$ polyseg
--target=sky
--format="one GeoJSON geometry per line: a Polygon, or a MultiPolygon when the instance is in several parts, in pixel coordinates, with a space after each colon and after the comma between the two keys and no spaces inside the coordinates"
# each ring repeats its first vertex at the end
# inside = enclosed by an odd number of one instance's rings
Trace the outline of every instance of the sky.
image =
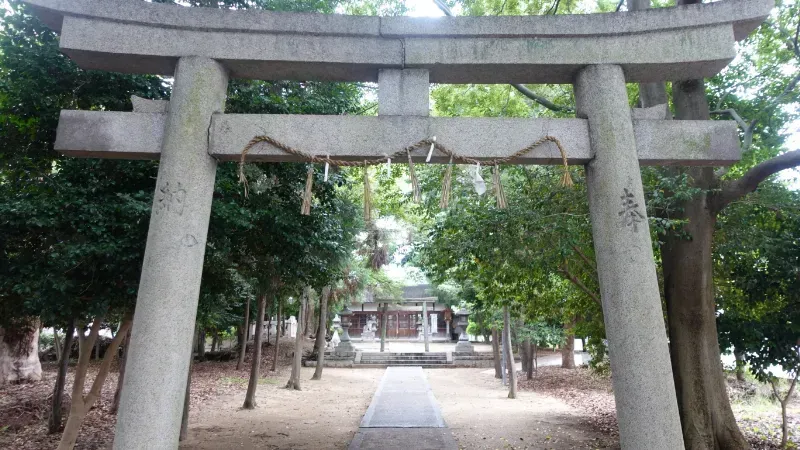
{"type": "Polygon", "coordinates": [[[424,17],[439,17],[444,15],[440,9],[438,8],[433,0],[406,0],[406,4],[410,10],[408,16],[424,17]]]}

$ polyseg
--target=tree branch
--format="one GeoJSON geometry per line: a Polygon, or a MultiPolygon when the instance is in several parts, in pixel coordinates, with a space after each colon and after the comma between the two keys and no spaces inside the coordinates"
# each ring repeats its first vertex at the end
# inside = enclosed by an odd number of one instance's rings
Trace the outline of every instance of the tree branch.
{"type": "Polygon", "coordinates": [[[85,396],[84,403],[86,407],[91,407],[100,396],[102,388],[109,371],[112,362],[117,355],[119,347],[132,323],[132,319],[128,316],[122,323],[118,332],[106,350],[103,361],[90,389],[89,393],[85,396]]]}
{"type": "Polygon", "coordinates": [[[800,368],[796,368],[795,370],[795,374],[793,378],[787,393],[786,399],[788,400],[792,395],[798,380],[798,376],[800,376],[800,368]]]}
{"type": "Polygon", "coordinates": [[[584,263],[590,271],[594,279],[597,281],[597,276],[596,267],[594,263],[583,253],[577,245],[573,245],[572,248],[579,256],[584,263]]]}
{"type": "Polygon", "coordinates": [[[562,0],[555,0],[552,6],[547,10],[546,14],[550,14],[554,15],[557,14],[558,9],[560,5],[560,1],[562,0]]]}
{"type": "Polygon", "coordinates": [[[798,23],[796,28],[794,37],[792,42],[793,46],[794,52],[797,58],[800,59],[800,46],[798,43],[798,41],[800,37],[800,20],[798,20],[798,23]]]}
{"type": "Polygon", "coordinates": [[[559,270],[566,278],[580,289],[585,293],[602,307],[602,302],[598,295],[586,287],[584,283],[582,282],[569,271],[565,263],[559,270]]]}
{"type": "Polygon", "coordinates": [[[433,0],[437,6],[446,16],[450,17],[454,16],[454,15],[449,7],[444,1],[445,0],[433,0]]]}
{"type": "MultiPolygon", "coordinates": [[[[512,86],[525,96],[537,103],[555,112],[566,112],[564,113],[574,112],[574,109],[569,107],[560,106],[537,94],[522,84],[512,84],[512,86]]],[[[442,0],[433,0],[439,9],[448,17],[453,17],[454,15],[452,11],[446,3],[442,0]]],[[[558,5],[558,1],[554,5],[557,9],[558,5]]]]}
{"type": "Polygon", "coordinates": [[[537,94],[525,86],[521,84],[512,84],[512,86],[525,96],[530,99],[539,104],[553,111],[558,112],[574,112],[573,108],[565,106],[560,106],[537,94]]]}
{"type": "Polygon", "coordinates": [[[800,150],[793,150],[761,163],[752,168],[744,174],[741,178],[727,182],[723,186],[718,196],[715,207],[716,212],[719,212],[732,202],[755,190],[761,182],[770,176],[783,170],[800,166],[800,150]]]}
{"type": "Polygon", "coordinates": [[[713,115],[719,115],[726,114],[731,116],[743,130],[747,129],[748,125],[734,109],[730,108],[728,109],[711,111],[710,114],[713,115]]]}
{"type": "Polygon", "coordinates": [[[621,9],[621,8],[625,2],[625,0],[620,0],[615,10],[615,12],[619,12],[621,9]]]}
{"type": "Polygon", "coordinates": [[[752,144],[755,127],[757,123],[757,119],[752,120],[749,124],[733,109],[730,109],[710,111],[711,115],[727,114],[731,116],[744,131],[744,137],[743,150],[747,151],[752,144]]]}

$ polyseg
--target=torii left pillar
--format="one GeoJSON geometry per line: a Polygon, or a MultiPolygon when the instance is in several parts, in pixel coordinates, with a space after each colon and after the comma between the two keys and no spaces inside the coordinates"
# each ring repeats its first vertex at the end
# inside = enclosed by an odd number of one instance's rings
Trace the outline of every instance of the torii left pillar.
{"type": "Polygon", "coordinates": [[[215,60],[201,57],[181,57],[178,62],[161,151],[161,156],[133,325],[130,351],[115,433],[114,449],[177,448],[192,344],[216,171],[216,162],[208,153],[208,133],[213,113],[223,112],[228,80],[227,70],[215,60]]]}

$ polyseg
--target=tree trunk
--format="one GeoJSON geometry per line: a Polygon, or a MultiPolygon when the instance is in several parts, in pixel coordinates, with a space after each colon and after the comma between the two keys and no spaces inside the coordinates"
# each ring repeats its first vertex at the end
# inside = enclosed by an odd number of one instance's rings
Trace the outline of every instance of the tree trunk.
{"type": "Polygon", "coordinates": [[[254,333],[254,347],[251,364],[251,369],[247,392],[243,407],[245,409],[254,409],[256,405],[255,395],[260,375],[260,367],[262,335],[263,324],[266,305],[266,294],[262,294],[259,298],[258,303],[258,311],[256,319],[256,329],[254,333]]]}
{"type": "MultiPolygon", "coordinates": [[[[54,351],[55,350],[58,359],[59,358],[60,358],[62,353],[62,349],[60,340],[58,335],[57,328],[53,327],[54,351]]],[[[41,331],[40,334],[41,336],[41,331]]]]}
{"type": "Polygon", "coordinates": [[[504,329],[506,334],[505,337],[507,345],[505,348],[507,361],[507,367],[509,374],[509,391],[508,398],[515,399],[517,396],[517,372],[515,366],[514,356],[511,343],[511,325],[510,314],[508,306],[504,306],[504,329]]]}
{"type": "Polygon", "coordinates": [[[388,310],[388,303],[384,303],[381,316],[381,331],[380,352],[384,352],[385,350],[386,332],[387,334],[388,316],[387,317],[388,310]]]}
{"type": "Polygon", "coordinates": [[[303,311],[303,324],[304,322],[303,331],[304,329],[303,336],[304,338],[310,334],[310,325],[314,319],[313,315],[314,309],[309,297],[306,302],[306,306],[303,311]]]}
{"type": "Polygon", "coordinates": [[[197,332],[196,350],[197,354],[197,358],[199,362],[205,361],[206,341],[206,332],[204,328],[199,328],[197,332]]]}
{"type": "Polygon", "coordinates": [[[118,409],[122,391],[127,360],[128,352],[131,340],[131,331],[130,327],[123,339],[122,355],[120,360],[118,380],[112,407],[112,413],[116,414],[118,409]]]}
{"type": "Polygon", "coordinates": [[[85,416],[99,397],[112,362],[116,355],[120,344],[130,327],[132,319],[126,318],[121,326],[119,331],[110,344],[106,351],[105,356],[88,394],[84,396],[83,391],[92,350],[99,335],[102,317],[96,317],[88,337],[83,336],[82,326],[79,333],[80,354],[75,374],[70,412],[57,450],[73,450],[81,424],[85,416]]]}
{"type": "Polygon", "coordinates": [[[37,381],[41,380],[42,372],[38,351],[39,331],[40,320],[34,316],[15,321],[8,329],[0,328],[0,385],[11,382],[18,382],[37,381]]]}
{"type": "Polygon", "coordinates": [[[179,442],[185,441],[188,436],[188,422],[190,406],[191,383],[194,358],[190,352],[190,357],[189,366],[187,374],[187,379],[181,424],[181,428],[179,434],[179,442]]]}
{"type": "Polygon", "coordinates": [[[272,371],[276,373],[279,356],[279,347],[281,335],[281,327],[283,323],[282,316],[282,300],[276,296],[276,302],[278,303],[276,321],[276,332],[275,341],[274,356],[272,364],[272,371]]]}
{"type": "Polygon", "coordinates": [[[788,441],[788,434],[787,411],[787,406],[789,398],[787,395],[786,400],[779,403],[781,404],[782,422],[781,429],[782,431],[781,448],[786,450],[788,441]]]}
{"type": "Polygon", "coordinates": [[[320,301],[319,324],[317,332],[315,346],[316,344],[317,358],[315,372],[311,380],[321,380],[324,362],[326,337],[327,319],[327,308],[331,290],[330,286],[326,286],[322,290],[320,301]]]}
{"type": "MultiPolygon", "coordinates": [[[[689,219],[682,231],[690,235],[690,240],[676,233],[668,233],[662,240],[661,250],[670,347],[670,353],[685,444],[687,449],[739,449],[750,448],[738,427],[729,402],[721,363],[716,322],[716,308],[714,295],[712,247],[716,213],[709,203],[709,194],[717,185],[712,168],[684,168],[701,192],[682,204],[683,211],[676,214],[676,218],[689,219]]],[[[676,110],[676,118],[682,120],[709,120],[709,111],[702,79],[673,83],[673,99],[676,110]]]]}
{"type": "Polygon", "coordinates": [[[745,382],[745,378],[744,369],[746,364],[744,356],[741,352],[734,350],[735,362],[736,365],[735,369],[736,377],[737,381],[741,382],[745,382]]]}
{"type": "Polygon", "coordinates": [[[269,310],[267,312],[268,318],[267,325],[266,330],[267,328],[266,342],[270,342],[271,335],[272,319],[272,312],[271,314],[272,305],[269,310]]]}
{"type": "Polygon", "coordinates": [[[525,368],[527,375],[527,380],[531,380],[533,376],[534,356],[531,342],[530,338],[525,340],[524,347],[524,351],[527,355],[527,365],[525,368]]]}
{"type": "Polygon", "coordinates": [[[574,332],[575,320],[570,320],[572,321],[565,322],[563,326],[565,338],[565,343],[561,349],[562,357],[562,363],[561,367],[567,369],[575,369],[574,344],[575,337],[574,336],[574,332]]]}
{"type": "Polygon", "coordinates": [[[492,349],[494,362],[495,372],[495,378],[499,379],[503,377],[502,372],[499,344],[500,334],[497,329],[492,329],[492,349]]]}
{"type": "Polygon", "coordinates": [[[70,450],[74,448],[80,428],[80,426],[84,419],[88,409],[83,407],[77,402],[73,400],[59,445],[57,450],[70,450]]]}
{"type": "Polygon", "coordinates": [[[242,338],[242,342],[240,348],[239,357],[237,362],[236,371],[240,370],[245,360],[247,344],[248,341],[249,327],[250,298],[248,297],[246,304],[243,326],[241,334],[242,338]]]}
{"type": "Polygon", "coordinates": [[[519,351],[521,358],[521,368],[523,372],[527,372],[528,362],[528,354],[526,351],[525,343],[524,340],[520,346],[519,351]]]}
{"type": "MultiPolygon", "coordinates": [[[[298,330],[295,339],[295,346],[292,365],[291,375],[286,387],[288,389],[301,390],[300,379],[300,370],[302,355],[303,334],[298,330]]],[[[310,288],[307,287],[305,293],[301,297],[301,306],[299,309],[299,313],[301,316],[298,321],[298,329],[304,318],[309,297],[310,288]]]]}
{"type": "Polygon", "coordinates": [[[212,353],[216,351],[217,349],[218,342],[219,338],[219,334],[214,330],[212,337],[211,351],[212,353]]]}
{"type": "Polygon", "coordinates": [[[59,356],[57,377],[52,397],[51,410],[48,419],[48,433],[53,434],[61,431],[62,421],[62,406],[66,375],[68,370],[70,351],[72,344],[75,328],[75,320],[71,319],[65,331],[65,337],[59,356]]]}

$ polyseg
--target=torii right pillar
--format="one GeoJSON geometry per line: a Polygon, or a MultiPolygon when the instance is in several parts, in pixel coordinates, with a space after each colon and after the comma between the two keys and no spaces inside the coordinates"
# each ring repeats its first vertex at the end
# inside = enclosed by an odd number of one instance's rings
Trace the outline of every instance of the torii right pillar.
{"type": "Polygon", "coordinates": [[[586,166],[588,197],[606,332],[608,340],[621,445],[625,449],[647,449],[682,450],[684,446],[650,234],[635,140],[623,69],[616,65],[592,65],[585,68],[579,73],[574,84],[578,117],[588,119],[590,140],[594,157],[586,166]]]}

